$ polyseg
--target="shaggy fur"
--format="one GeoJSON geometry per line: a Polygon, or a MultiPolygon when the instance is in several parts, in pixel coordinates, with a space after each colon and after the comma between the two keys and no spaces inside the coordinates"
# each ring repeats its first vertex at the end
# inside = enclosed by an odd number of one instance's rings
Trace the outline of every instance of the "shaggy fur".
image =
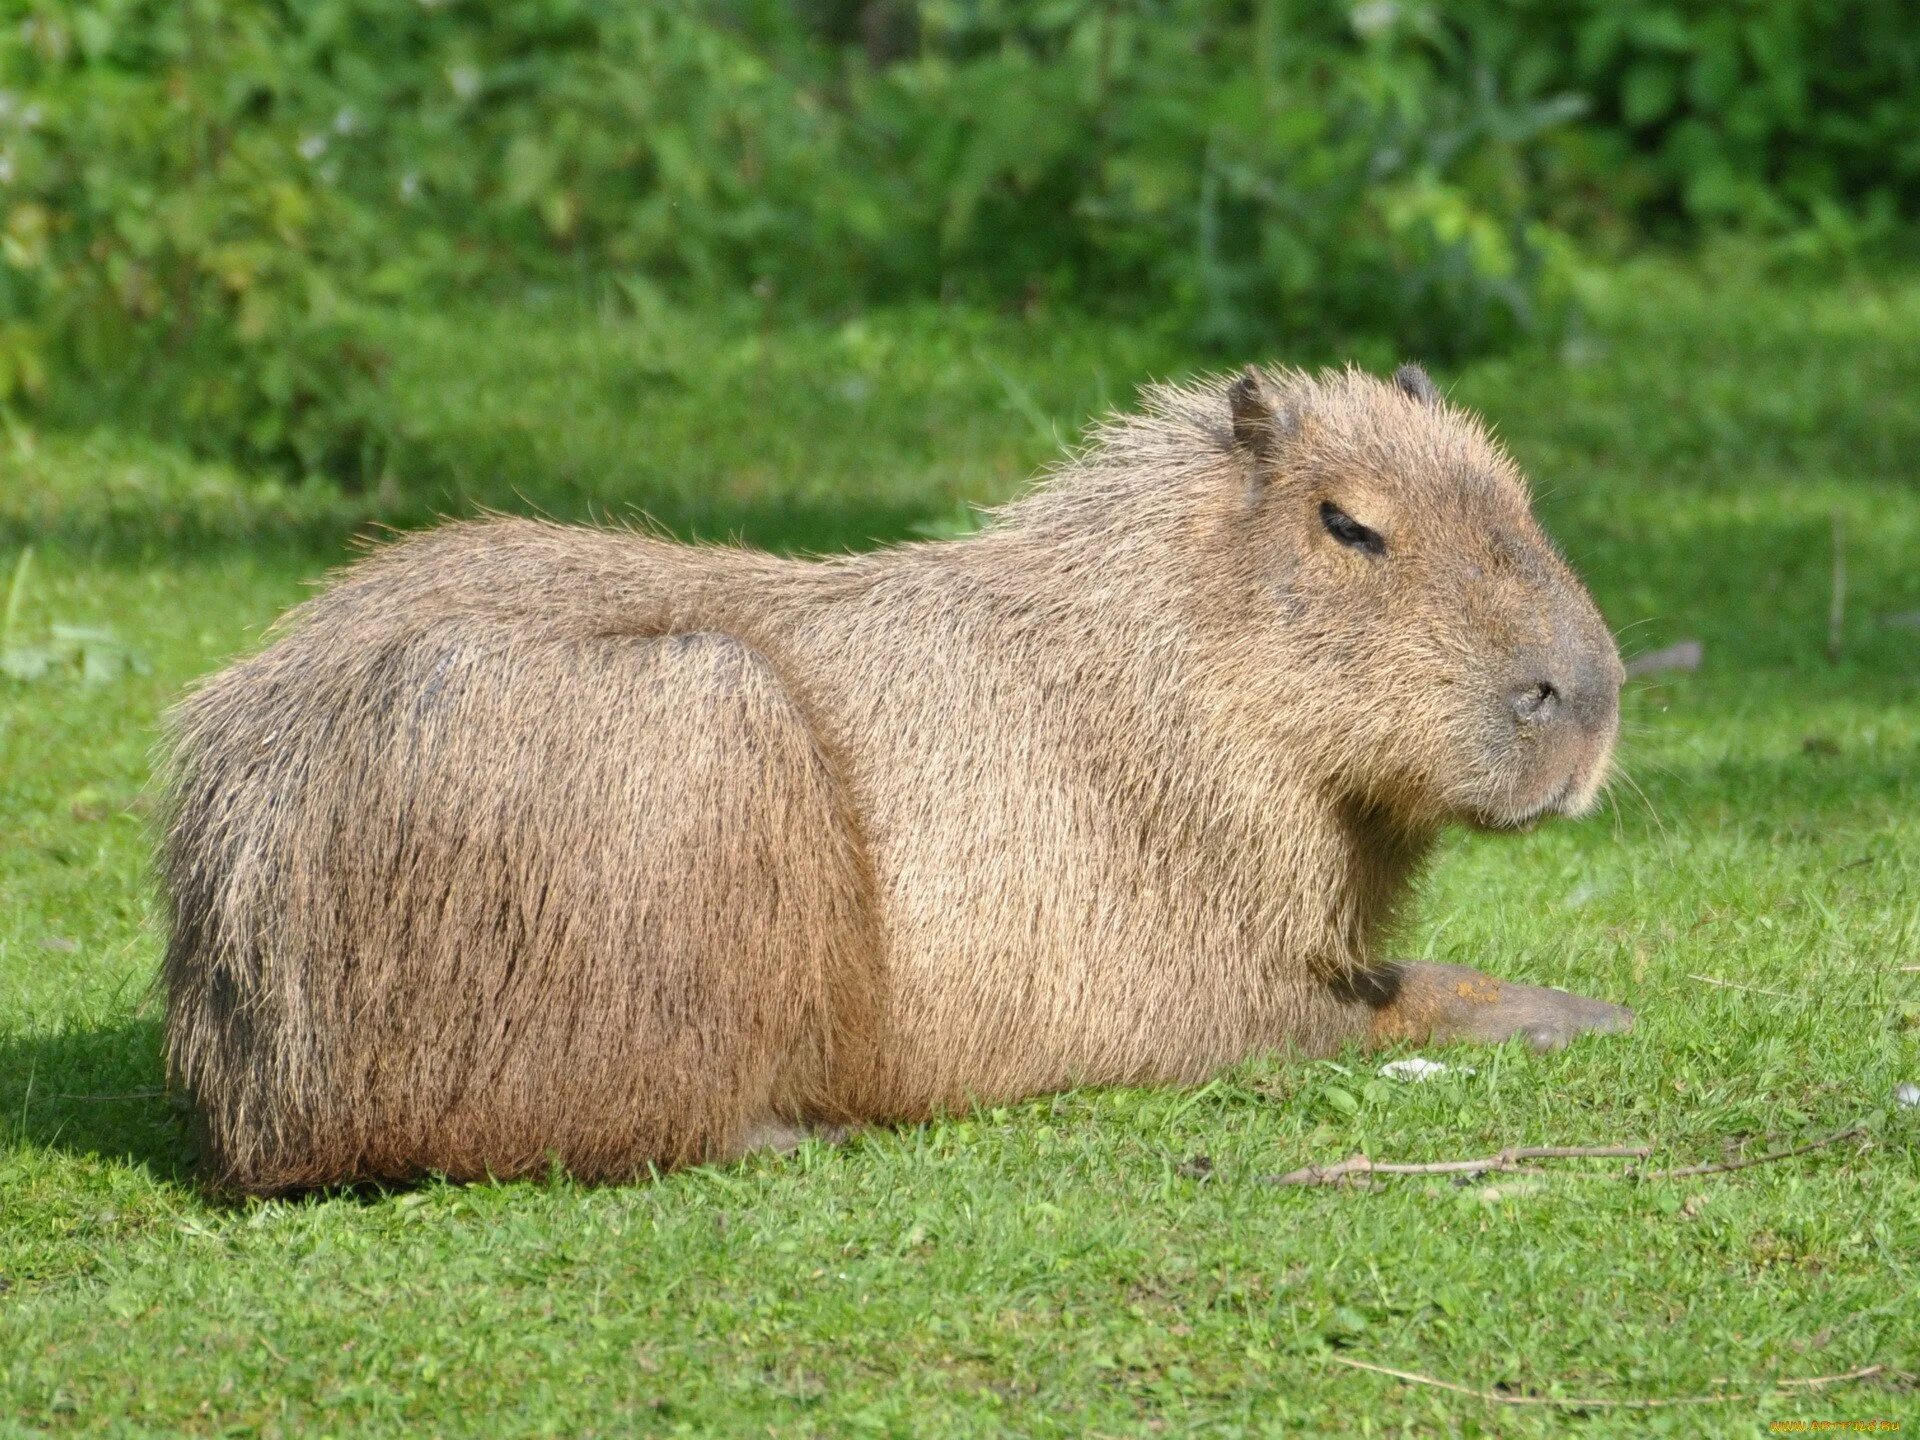
{"type": "Polygon", "coordinates": [[[1084,1083],[1190,1082],[1259,1050],[1327,1051],[1357,1037],[1565,1038],[1628,1021],[1618,1008],[1444,968],[1387,965],[1379,945],[1440,825],[1506,826],[1590,805],[1614,740],[1619,664],[1601,617],[1532,520],[1520,475],[1475,422],[1404,371],[1389,385],[1357,373],[1277,373],[1161,390],[975,537],[813,562],[521,520],[450,525],[373,553],[294,614],[280,639],[206,682],[177,710],[164,875],[174,919],[165,971],[169,1070],[201,1115],[207,1180],[225,1191],[266,1192],[363,1180],[517,1175],[559,1165],[591,1180],[726,1156],[783,1127],[897,1120],[1084,1083]],[[1335,510],[1379,547],[1337,537],[1335,510]]]}

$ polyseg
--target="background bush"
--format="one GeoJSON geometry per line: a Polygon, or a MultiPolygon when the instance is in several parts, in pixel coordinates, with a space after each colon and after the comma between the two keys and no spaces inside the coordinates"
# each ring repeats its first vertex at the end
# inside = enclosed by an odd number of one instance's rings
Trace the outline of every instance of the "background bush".
{"type": "Polygon", "coordinates": [[[369,467],[357,396],[379,384],[384,360],[355,319],[369,305],[574,290],[645,311],[664,294],[753,297],[762,306],[830,310],[931,296],[1021,307],[1074,306],[1164,320],[1211,346],[1322,353],[1368,340],[1440,361],[1556,330],[1566,319],[1579,251],[1734,227],[1771,234],[1787,252],[1838,255],[1897,239],[1920,199],[1920,34],[1895,4],[1754,0],[1706,8],[1611,0],[1468,0],[1455,4],[1077,0],[771,0],[633,5],[606,0],[6,0],[0,52],[0,397],[128,410],[203,447],[356,477],[369,467]]]}

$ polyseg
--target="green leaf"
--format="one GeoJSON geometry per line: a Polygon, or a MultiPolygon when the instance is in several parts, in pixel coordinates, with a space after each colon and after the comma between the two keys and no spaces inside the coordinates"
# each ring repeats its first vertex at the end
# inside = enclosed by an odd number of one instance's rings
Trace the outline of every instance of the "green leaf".
{"type": "Polygon", "coordinates": [[[1322,1095],[1329,1107],[1342,1115],[1351,1116],[1357,1114],[1360,1108],[1360,1102],[1351,1091],[1339,1086],[1328,1085],[1322,1088],[1322,1095]]]}
{"type": "Polygon", "coordinates": [[[1331,1318],[1328,1328],[1330,1334],[1342,1337],[1358,1336],[1369,1328],[1369,1321],[1365,1315],[1351,1306],[1341,1305],[1336,1308],[1331,1318]]]}
{"type": "Polygon", "coordinates": [[[1641,60],[1629,70],[1622,88],[1621,101],[1623,116],[1629,124],[1637,126],[1647,125],[1668,115],[1673,109],[1679,91],[1679,70],[1671,61],[1641,60]]]}

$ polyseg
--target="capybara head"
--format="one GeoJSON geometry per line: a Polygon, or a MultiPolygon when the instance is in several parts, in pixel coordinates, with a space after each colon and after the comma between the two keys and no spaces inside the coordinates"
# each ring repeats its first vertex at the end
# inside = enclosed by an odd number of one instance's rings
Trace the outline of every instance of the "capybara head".
{"type": "Polygon", "coordinates": [[[1589,594],[1536,524],[1520,470],[1473,417],[1443,400],[1425,372],[1408,365],[1387,383],[1354,370],[1323,375],[1243,373],[1226,391],[1234,444],[1248,484],[1236,507],[1246,542],[1224,547],[1261,621],[1241,638],[1243,664],[1269,664],[1287,680],[1286,726],[1354,798],[1418,825],[1459,821],[1487,827],[1520,827],[1551,812],[1577,816],[1593,805],[1615,743],[1622,669],[1613,639],[1589,594]]]}

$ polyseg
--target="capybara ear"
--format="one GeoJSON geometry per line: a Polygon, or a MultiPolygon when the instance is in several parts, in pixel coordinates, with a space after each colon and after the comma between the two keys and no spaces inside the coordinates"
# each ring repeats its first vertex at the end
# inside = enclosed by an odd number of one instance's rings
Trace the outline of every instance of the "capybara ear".
{"type": "Polygon", "coordinates": [[[1229,390],[1234,448],[1262,462],[1270,462],[1277,452],[1281,441],[1298,430],[1298,417],[1290,403],[1276,405],[1258,369],[1248,365],[1235,380],[1229,390]]]}
{"type": "Polygon", "coordinates": [[[1433,406],[1440,404],[1442,397],[1432,379],[1420,365],[1408,362],[1397,369],[1393,378],[1395,385],[1404,393],[1422,404],[1433,406]]]}

